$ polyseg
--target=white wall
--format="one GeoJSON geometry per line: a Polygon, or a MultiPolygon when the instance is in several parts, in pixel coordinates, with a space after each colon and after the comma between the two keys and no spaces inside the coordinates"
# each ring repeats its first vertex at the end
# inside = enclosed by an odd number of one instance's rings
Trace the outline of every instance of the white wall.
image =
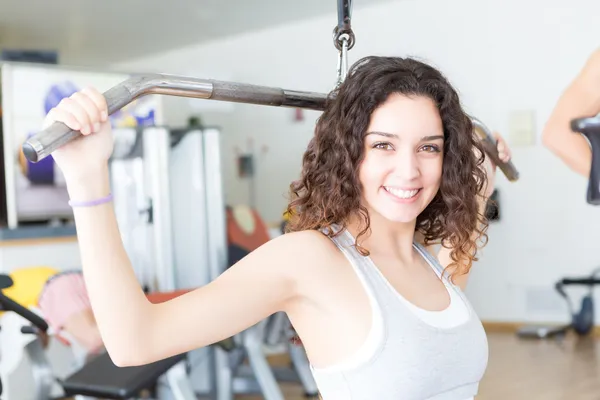
{"type": "MultiPolygon", "coordinates": [[[[495,1],[473,0],[406,0],[356,9],[352,19],[358,42],[349,54],[351,63],[368,54],[416,56],[439,66],[460,91],[466,109],[494,129],[508,134],[510,111],[534,110],[538,135],[558,96],[598,43],[600,3],[581,0],[509,0],[495,1]]],[[[600,211],[585,204],[586,180],[572,173],[538,143],[534,147],[513,148],[514,160],[521,173],[521,180],[513,185],[500,176],[497,185],[501,192],[502,220],[489,228],[490,242],[474,269],[468,293],[480,315],[484,320],[513,321],[565,321],[565,305],[553,292],[553,283],[562,276],[587,272],[599,265],[600,211]]],[[[320,18],[232,38],[201,46],[185,48],[119,65],[121,69],[185,74],[302,90],[329,91],[334,86],[337,56],[330,36],[337,17],[331,14],[320,18]]],[[[236,105],[203,114],[206,122],[222,125],[224,132],[224,155],[227,199],[232,203],[249,201],[247,184],[235,178],[232,150],[253,136],[257,146],[267,144],[270,148],[259,162],[257,209],[269,221],[276,221],[284,207],[287,184],[298,175],[301,156],[312,133],[316,113],[308,113],[305,122],[291,123],[292,110],[244,105],[236,105]]],[[[187,99],[169,98],[166,119],[173,124],[184,124],[191,104],[187,99]]]]}

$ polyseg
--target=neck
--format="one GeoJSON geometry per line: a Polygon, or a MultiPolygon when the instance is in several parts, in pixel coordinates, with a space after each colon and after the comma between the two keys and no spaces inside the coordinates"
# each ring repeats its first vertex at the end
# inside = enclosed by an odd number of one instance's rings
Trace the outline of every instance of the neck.
{"type": "MultiPolygon", "coordinates": [[[[367,249],[372,255],[397,258],[409,262],[414,259],[413,243],[415,235],[416,220],[406,223],[394,222],[387,219],[372,210],[369,210],[370,222],[370,230],[358,239],[358,244],[367,249]]],[[[350,220],[348,224],[348,230],[356,239],[366,226],[361,216],[355,215],[350,220]]]]}

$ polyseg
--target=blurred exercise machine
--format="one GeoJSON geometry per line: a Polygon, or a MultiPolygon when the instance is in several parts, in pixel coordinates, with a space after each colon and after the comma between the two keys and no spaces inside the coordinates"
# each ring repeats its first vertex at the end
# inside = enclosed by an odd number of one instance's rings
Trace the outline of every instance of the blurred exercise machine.
{"type": "MultiPolygon", "coordinates": [[[[125,144],[116,149],[111,168],[114,173],[113,187],[121,185],[114,193],[119,228],[141,283],[150,290],[166,291],[202,286],[217,278],[227,267],[227,250],[223,198],[217,129],[191,129],[181,134],[162,127],[149,127],[127,134],[115,130],[115,137],[125,144]]],[[[270,106],[292,107],[322,111],[337,94],[336,89],[328,94],[308,92],[247,84],[160,74],[142,74],[130,78],[105,92],[109,114],[113,114],[137,98],[151,94],[169,95],[270,106]]],[[[233,337],[240,354],[247,356],[255,384],[268,400],[283,399],[275,374],[268,364],[263,349],[267,320],[233,337]]],[[[249,390],[252,385],[241,373],[243,366],[237,353],[218,346],[209,346],[208,353],[211,393],[219,400],[232,400],[235,392],[249,390]]],[[[46,129],[30,137],[22,146],[23,153],[28,160],[36,164],[59,147],[82,135],[61,123],[55,123],[46,129]]],[[[351,0],[338,0],[338,23],[334,30],[334,44],[339,53],[336,86],[342,84],[348,69],[347,54],[356,41],[351,26],[351,0]]],[[[485,151],[510,181],[517,181],[519,174],[512,162],[504,163],[499,159],[495,141],[487,128],[477,118],[472,118],[474,131],[480,136],[485,151]]],[[[268,336],[270,341],[286,336],[287,324],[280,314],[272,317],[268,336]]],[[[308,394],[312,391],[307,362],[295,369],[308,394]]],[[[290,347],[297,356],[300,348],[290,347]]]]}
{"type": "Polygon", "coordinates": [[[587,202],[592,205],[600,205],[600,116],[584,118],[578,118],[571,121],[571,129],[575,132],[583,135],[588,141],[591,147],[592,155],[592,163],[590,171],[587,194],[587,202]]]}
{"type": "Polygon", "coordinates": [[[518,331],[518,336],[524,338],[547,338],[556,337],[563,338],[571,329],[580,337],[586,336],[592,332],[595,323],[593,291],[594,286],[600,285],[600,278],[596,278],[600,272],[600,267],[591,273],[589,277],[569,278],[560,279],[555,285],[555,289],[564,298],[567,303],[570,316],[570,323],[565,325],[559,326],[529,325],[522,328],[518,331]],[[575,311],[571,299],[565,290],[565,286],[581,286],[588,287],[589,291],[583,296],[579,310],[575,311]]]}
{"type": "MultiPolygon", "coordinates": [[[[25,347],[25,351],[31,363],[34,381],[34,400],[66,399],[75,396],[90,396],[102,399],[121,399],[125,400],[137,397],[144,390],[152,390],[161,376],[165,376],[171,394],[169,398],[173,400],[188,400],[197,399],[191,388],[186,371],[186,355],[182,354],[143,366],[120,368],[114,365],[107,353],[100,354],[74,373],[63,380],[56,378],[53,374],[51,366],[46,356],[44,342],[47,338],[49,327],[45,320],[35,313],[0,292],[0,306],[2,311],[14,313],[21,317],[27,324],[21,326],[20,331],[22,335],[31,335],[32,339],[25,347]],[[63,396],[52,396],[51,392],[55,383],[59,385],[63,392],[63,396]]],[[[0,274],[0,283],[3,290],[13,285],[9,276],[0,274]]]]}
{"type": "MultiPolygon", "coordinates": [[[[109,114],[113,114],[139,97],[155,94],[262,105],[268,106],[301,108],[323,111],[327,103],[337,95],[336,89],[327,94],[285,89],[248,84],[165,74],[141,74],[127,79],[103,93],[106,99],[109,114]]],[[[29,138],[21,147],[26,159],[34,163],[38,162],[49,155],[59,147],[81,136],[80,132],[72,130],[63,123],[55,122],[51,126],[29,138]]],[[[338,59],[336,88],[344,81],[348,71],[348,51],[355,45],[356,37],[351,26],[352,0],[337,0],[337,12],[338,22],[333,31],[333,41],[339,55],[338,59]]],[[[476,118],[472,117],[473,130],[482,140],[482,144],[486,153],[511,182],[518,180],[519,174],[513,162],[504,163],[499,159],[495,140],[486,126],[476,118]]]]}
{"type": "MultiPolygon", "coordinates": [[[[140,127],[115,130],[115,150],[110,162],[111,184],[114,195],[114,206],[121,235],[139,282],[151,293],[193,289],[207,284],[218,277],[233,263],[269,240],[268,229],[255,211],[243,206],[226,207],[222,189],[219,140],[220,130],[213,127],[194,127],[182,129],[168,129],[164,127],[140,127]]],[[[189,371],[193,383],[199,380],[208,380],[207,384],[193,387],[196,392],[218,400],[232,400],[235,394],[262,394],[266,400],[284,400],[278,382],[297,382],[302,384],[308,397],[318,394],[303,347],[292,343],[286,336],[288,330],[287,317],[275,314],[229,339],[191,353],[198,353],[198,359],[207,361],[189,371]],[[289,353],[292,365],[287,368],[270,367],[264,349],[266,336],[284,353],[289,353]]]]}

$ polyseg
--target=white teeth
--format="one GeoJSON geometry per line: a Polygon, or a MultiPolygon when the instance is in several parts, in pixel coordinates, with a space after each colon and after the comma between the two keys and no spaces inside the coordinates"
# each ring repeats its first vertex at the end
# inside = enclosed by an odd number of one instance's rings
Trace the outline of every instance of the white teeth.
{"type": "Polygon", "coordinates": [[[387,191],[395,196],[400,198],[407,199],[414,197],[418,192],[419,191],[418,189],[412,190],[404,190],[388,187],[384,187],[387,191]]]}

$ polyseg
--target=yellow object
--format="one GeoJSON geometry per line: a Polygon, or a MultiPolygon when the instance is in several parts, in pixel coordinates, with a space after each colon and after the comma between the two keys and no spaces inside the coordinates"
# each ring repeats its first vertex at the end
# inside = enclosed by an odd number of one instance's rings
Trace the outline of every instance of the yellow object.
{"type": "Polygon", "coordinates": [[[45,284],[49,278],[59,272],[57,269],[45,266],[38,266],[34,267],[27,267],[14,270],[9,275],[14,282],[12,287],[3,290],[4,294],[27,308],[37,306],[38,299],[45,284]]]}
{"type": "Polygon", "coordinates": [[[290,213],[286,210],[283,214],[283,221],[289,221],[291,217],[291,213],[290,213]]]}
{"type": "Polygon", "coordinates": [[[247,235],[253,234],[256,228],[256,222],[251,208],[245,205],[237,205],[233,207],[233,216],[236,222],[242,231],[247,235]]]}

